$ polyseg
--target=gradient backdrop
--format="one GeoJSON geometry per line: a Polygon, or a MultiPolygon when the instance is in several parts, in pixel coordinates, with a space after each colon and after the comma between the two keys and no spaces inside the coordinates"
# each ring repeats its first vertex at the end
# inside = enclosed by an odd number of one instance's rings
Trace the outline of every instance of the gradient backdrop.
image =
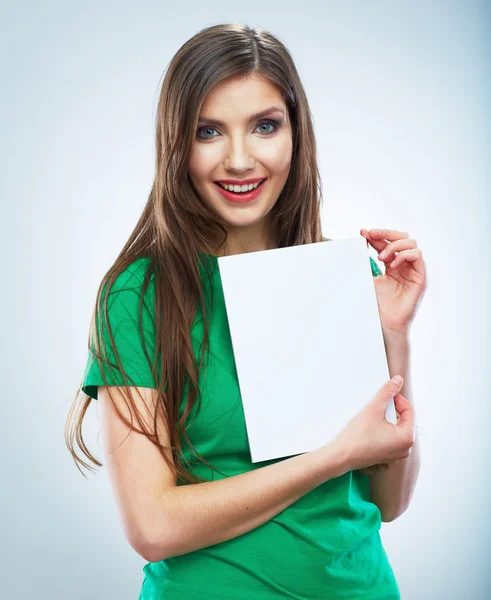
{"type": "MultiPolygon", "coordinates": [[[[427,264],[429,285],[412,330],[412,380],[421,434],[422,468],[410,509],[395,522],[381,526],[383,540],[405,600],[484,600],[491,597],[490,390],[490,109],[490,1],[456,1],[248,2],[234,6],[229,2],[51,2],[2,2],[0,10],[1,111],[2,135],[0,195],[2,203],[3,289],[2,379],[4,383],[1,446],[3,456],[0,597],[7,599],[70,600],[100,599],[137,600],[145,561],[131,549],[122,532],[105,468],[85,479],[75,467],[62,439],[65,418],[85,367],[89,321],[98,284],[133,229],[149,194],[154,168],[154,120],[161,78],[168,62],[181,45],[201,28],[221,22],[237,22],[268,29],[281,38],[291,51],[308,94],[315,122],[324,195],[323,222],[325,236],[334,238],[358,235],[360,228],[386,227],[406,231],[417,240],[427,264]]],[[[96,403],[92,403],[84,428],[87,444],[101,460],[96,403]]]]}

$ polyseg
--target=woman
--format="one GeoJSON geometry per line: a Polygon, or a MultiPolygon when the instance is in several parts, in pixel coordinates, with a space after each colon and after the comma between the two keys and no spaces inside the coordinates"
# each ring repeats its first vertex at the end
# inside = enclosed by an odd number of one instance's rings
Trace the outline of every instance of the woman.
{"type": "MultiPolygon", "coordinates": [[[[82,418],[92,399],[98,399],[105,458],[126,537],[134,549],[147,560],[140,599],[268,599],[272,598],[389,599],[400,598],[397,583],[379,537],[380,521],[394,519],[406,509],[416,481],[419,466],[412,405],[400,394],[402,379],[388,382],[336,439],[318,450],[288,458],[252,464],[216,256],[326,241],[321,232],[320,211],[321,194],[314,133],[306,96],[289,52],[280,41],[267,32],[238,25],[218,25],[204,29],[183,45],[170,63],[161,90],[157,119],[155,180],[147,204],[133,233],[99,287],[89,337],[89,357],[81,387],[67,420],[66,441],[77,463],[92,469],[74,451],[75,436],[86,457],[101,467],[85,446],[81,435],[82,418]],[[394,395],[398,425],[385,421],[385,408],[394,395]]],[[[408,329],[426,285],[421,252],[407,234],[387,230],[380,235],[361,229],[368,242],[379,251],[385,248],[393,264],[383,276],[370,257],[391,374],[406,374],[408,329]]]]}

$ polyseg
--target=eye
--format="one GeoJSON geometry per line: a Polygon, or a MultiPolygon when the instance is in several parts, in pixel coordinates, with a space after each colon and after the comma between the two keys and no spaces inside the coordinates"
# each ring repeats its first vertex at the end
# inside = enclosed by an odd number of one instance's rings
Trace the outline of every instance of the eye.
{"type": "Polygon", "coordinates": [[[218,131],[214,128],[212,127],[208,127],[204,126],[206,127],[201,127],[197,129],[197,136],[198,138],[207,139],[211,139],[211,137],[216,137],[214,136],[204,136],[201,135],[200,136],[201,132],[218,131]]]}
{"type": "Polygon", "coordinates": [[[265,131],[263,129],[262,133],[268,134],[272,133],[276,130],[278,126],[278,122],[272,119],[268,119],[263,121],[257,126],[260,127],[264,125],[268,126],[268,125],[273,127],[273,130],[265,131]]]}
{"type": "MultiPolygon", "coordinates": [[[[279,125],[279,122],[273,119],[267,119],[262,121],[257,125],[256,129],[265,125],[273,128],[272,130],[266,131],[263,129],[260,133],[268,135],[276,131],[279,125]]],[[[204,126],[198,128],[196,134],[196,138],[201,139],[208,140],[218,136],[212,135],[210,136],[206,135],[202,135],[213,131],[217,132],[217,129],[213,127],[204,126]]]]}

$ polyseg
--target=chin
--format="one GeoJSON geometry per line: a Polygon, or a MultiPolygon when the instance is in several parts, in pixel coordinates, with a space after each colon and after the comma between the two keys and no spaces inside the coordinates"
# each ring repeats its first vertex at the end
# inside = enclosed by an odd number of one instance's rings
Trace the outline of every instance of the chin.
{"type": "Polygon", "coordinates": [[[233,227],[248,227],[256,224],[262,220],[270,211],[273,208],[274,204],[264,206],[260,205],[247,207],[246,206],[230,207],[214,207],[214,211],[229,225],[233,227]]]}

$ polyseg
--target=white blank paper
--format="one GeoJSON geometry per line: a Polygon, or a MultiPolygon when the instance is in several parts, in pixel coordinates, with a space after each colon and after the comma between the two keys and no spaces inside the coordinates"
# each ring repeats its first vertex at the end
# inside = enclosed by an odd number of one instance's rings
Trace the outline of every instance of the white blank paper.
{"type": "MultiPolygon", "coordinates": [[[[218,260],[251,453],[252,463],[300,454],[314,450],[333,440],[347,424],[375,395],[384,382],[390,378],[366,240],[360,237],[222,257],[218,260]]],[[[386,413],[387,420],[396,424],[395,405],[390,401],[386,413]]]]}

